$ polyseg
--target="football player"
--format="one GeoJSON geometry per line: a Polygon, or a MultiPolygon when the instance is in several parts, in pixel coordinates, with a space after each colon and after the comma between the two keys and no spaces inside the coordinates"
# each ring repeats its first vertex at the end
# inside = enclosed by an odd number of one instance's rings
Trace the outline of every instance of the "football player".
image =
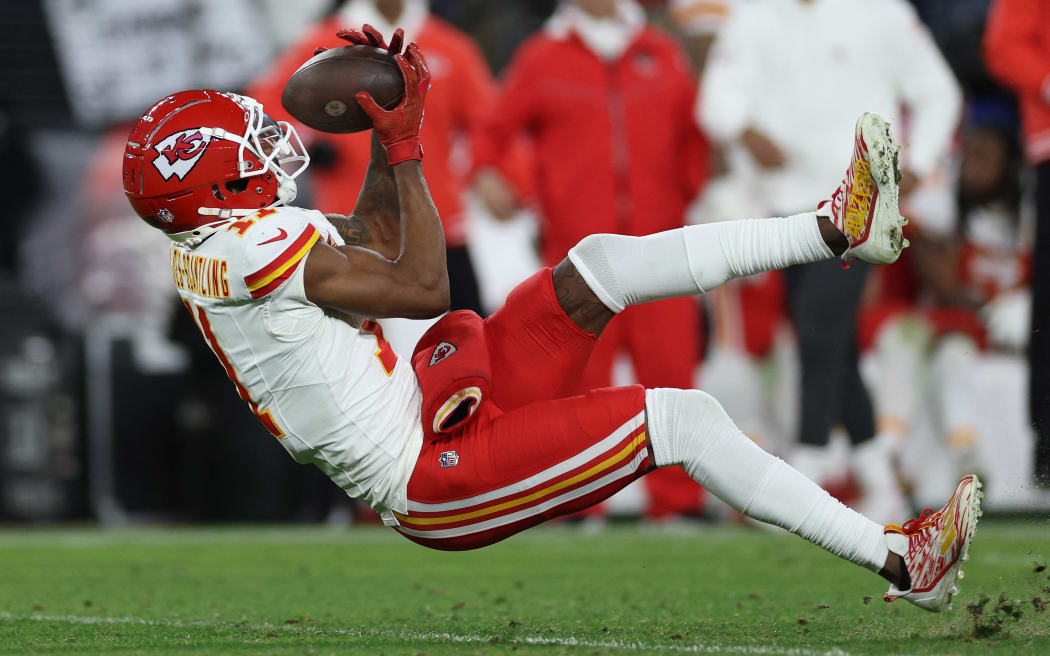
{"type": "Polygon", "coordinates": [[[896,147],[885,121],[868,113],[858,121],[852,162],[840,187],[815,211],[788,217],[698,225],[642,237],[596,234],[581,241],[558,266],[542,270],[516,287],[502,308],[484,321],[469,312],[451,313],[425,336],[412,364],[396,357],[371,317],[436,317],[449,306],[442,228],[424,179],[418,135],[431,74],[415,43],[402,54],[399,33],[387,45],[376,31],[345,31],[347,41],[389,49],[404,75],[406,92],[398,107],[384,112],[366,92],[356,97],[374,123],[371,163],[352,216],[335,216],[289,206],[295,195],[295,178],[310,162],[291,124],[272,122],[252,98],[207,90],[177,92],[151,107],[129,134],[123,169],[125,192],[138,215],[171,238],[171,272],[183,301],[244,401],[295,460],[316,464],[351,496],[366,500],[402,535],[429,548],[459,550],[486,546],[539,523],[599,502],[654,468],[679,464],[696,481],[751,518],[778,525],[891,581],[886,600],[903,598],[932,611],[948,608],[979,516],[979,481],[965,476],[944,508],[886,528],[856,513],[744,436],[715,399],[700,390],[608,388],[568,397],[604,325],[627,306],[670,297],[703,293],[734,277],[834,257],[883,263],[895,261],[905,245],[897,204],[896,147]],[[472,383],[455,396],[461,412],[427,399],[458,376],[472,383]]]}

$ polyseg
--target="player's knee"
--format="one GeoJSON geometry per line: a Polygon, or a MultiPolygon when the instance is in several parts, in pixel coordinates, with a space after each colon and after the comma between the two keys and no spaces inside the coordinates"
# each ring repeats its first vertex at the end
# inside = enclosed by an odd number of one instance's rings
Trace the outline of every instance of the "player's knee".
{"type": "Polygon", "coordinates": [[[709,427],[713,429],[722,427],[733,423],[731,419],[719,401],[712,395],[702,390],[696,389],[686,389],[684,390],[675,390],[680,395],[679,421],[684,421],[694,425],[709,427]]]}
{"type": "Polygon", "coordinates": [[[655,388],[646,391],[647,424],[657,466],[682,464],[685,454],[695,452],[699,442],[720,435],[728,428],[733,426],[733,422],[717,399],[702,390],[686,389],[655,388]]]}
{"type": "Polygon", "coordinates": [[[614,268],[610,263],[616,257],[608,252],[620,236],[605,234],[592,234],[581,240],[568,252],[568,259],[579,273],[591,290],[608,309],[616,313],[623,311],[628,303],[623,284],[618,279],[614,268]]]}
{"type": "Polygon", "coordinates": [[[605,243],[610,238],[614,238],[615,235],[600,233],[595,233],[587,236],[580,240],[570,251],[570,253],[576,253],[579,257],[586,258],[592,258],[596,257],[601,258],[605,258],[605,243]]]}

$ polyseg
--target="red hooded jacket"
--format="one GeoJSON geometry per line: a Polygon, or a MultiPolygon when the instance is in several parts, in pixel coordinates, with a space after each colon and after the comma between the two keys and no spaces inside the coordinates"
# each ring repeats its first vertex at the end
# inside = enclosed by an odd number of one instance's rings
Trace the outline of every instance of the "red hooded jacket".
{"type": "Polygon", "coordinates": [[[1000,82],[1013,90],[1018,96],[1024,126],[1026,153],[1032,163],[1050,161],[1050,3],[1045,0],[997,0],[989,12],[983,45],[985,65],[1000,82]]]}
{"type": "Polygon", "coordinates": [[[602,232],[641,235],[683,226],[684,208],[695,197],[706,175],[707,147],[692,117],[696,93],[695,78],[679,45],[670,36],[647,26],[615,63],[603,62],[574,35],[559,40],[541,32],[522,44],[506,74],[504,86],[474,142],[475,168],[498,164],[521,133],[532,140],[536,191],[545,222],[543,252],[545,263],[554,265],[584,236],[602,232]]]}

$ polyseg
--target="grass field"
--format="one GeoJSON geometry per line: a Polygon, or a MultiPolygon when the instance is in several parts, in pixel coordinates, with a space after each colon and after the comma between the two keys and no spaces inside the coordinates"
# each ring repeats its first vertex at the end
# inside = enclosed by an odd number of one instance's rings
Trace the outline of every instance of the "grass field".
{"type": "Polygon", "coordinates": [[[882,581],[791,536],[733,527],[677,530],[616,526],[588,535],[568,526],[535,529],[504,543],[471,554],[426,551],[382,528],[343,530],[298,527],[133,529],[116,531],[12,528],[0,531],[0,653],[26,653],[505,654],[713,653],[718,654],[1050,654],[1050,570],[1035,571],[1050,561],[1050,521],[987,521],[980,525],[954,612],[933,616],[902,602],[884,604],[882,581]],[[982,608],[972,607],[982,593],[991,599],[982,608]]]}

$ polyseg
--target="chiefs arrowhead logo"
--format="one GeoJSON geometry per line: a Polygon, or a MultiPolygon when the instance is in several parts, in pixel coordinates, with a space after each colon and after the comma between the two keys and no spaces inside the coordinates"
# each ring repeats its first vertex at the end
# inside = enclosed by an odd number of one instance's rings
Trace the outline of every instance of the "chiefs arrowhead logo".
{"type": "Polygon", "coordinates": [[[152,163],[166,181],[176,174],[181,181],[189,173],[203,154],[210,141],[210,136],[203,135],[198,127],[171,134],[154,147],[158,154],[152,163]]]}
{"type": "Polygon", "coordinates": [[[428,366],[432,367],[450,356],[458,350],[455,345],[445,341],[441,341],[435,348],[428,366]]]}

